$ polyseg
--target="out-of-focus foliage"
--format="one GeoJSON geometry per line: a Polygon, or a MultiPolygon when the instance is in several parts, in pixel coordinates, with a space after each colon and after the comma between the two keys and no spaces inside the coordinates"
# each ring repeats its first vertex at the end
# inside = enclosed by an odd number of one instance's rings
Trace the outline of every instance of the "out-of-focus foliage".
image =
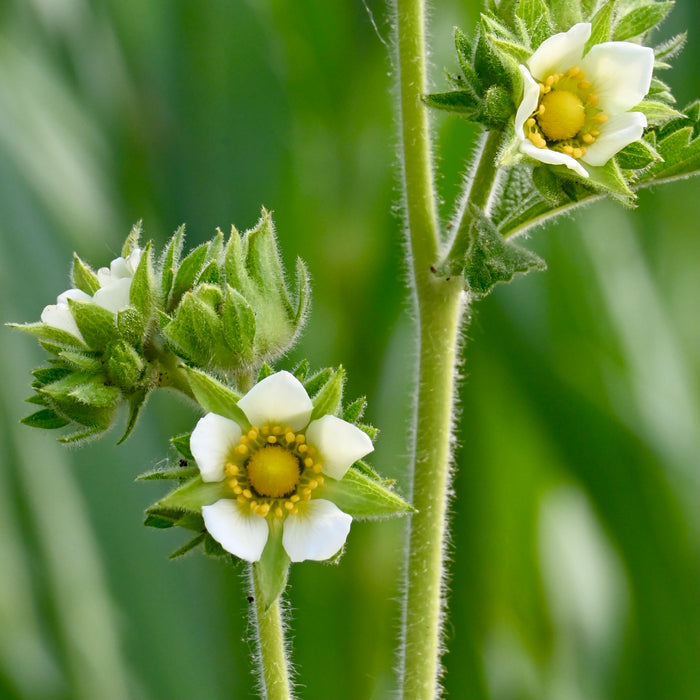
{"type": "MultiPolygon", "coordinates": [[[[0,8],[0,310],[2,322],[31,320],[66,287],[73,249],[96,268],[114,258],[129,227],[139,218],[160,246],[185,221],[191,247],[212,236],[216,226],[253,225],[263,204],[273,211],[288,269],[300,254],[314,278],[314,302],[306,336],[287,366],[305,354],[314,366],[343,363],[351,378],[348,395],[369,394],[370,420],[381,429],[374,463],[405,489],[407,393],[413,361],[400,255],[401,225],[390,206],[396,199],[391,67],[384,44],[390,36],[383,4],[370,0],[378,35],[362,2],[136,2],[132,0],[6,0],[0,8]]],[[[533,236],[528,245],[547,260],[549,269],[498,290],[476,308],[468,337],[456,490],[446,686],[452,698],[690,700],[699,696],[698,426],[700,422],[698,182],[686,181],[643,193],[633,213],[598,204],[533,236]]],[[[180,540],[142,529],[143,509],[159,495],[159,484],[136,486],[131,480],[166,456],[169,436],[193,429],[193,409],[156,394],[128,442],[116,449],[117,431],[80,451],[69,451],[18,422],[31,408],[21,404],[42,353],[26,338],[5,329],[2,341],[0,515],[0,694],[2,698],[250,698],[246,588],[237,569],[193,556],[167,561],[180,540]]],[[[346,555],[338,567],[312,563],[292,570],[291,606],[301,695],[306,699],[391,697],[403,523],[354,523],[346,555]]],[[[698,8],[681,0],[662,29],[669,36],[690,27],[689,44],[666,76],[681,106],[698,96],[698,8]]],[[[474,127],[437,115],[442,190],[451,202],[474,127]]],[[[455,0],[436,3],[433,13],[434,66],[450,64],[453,26],[472,27],[479,7],[455,0]]]]}

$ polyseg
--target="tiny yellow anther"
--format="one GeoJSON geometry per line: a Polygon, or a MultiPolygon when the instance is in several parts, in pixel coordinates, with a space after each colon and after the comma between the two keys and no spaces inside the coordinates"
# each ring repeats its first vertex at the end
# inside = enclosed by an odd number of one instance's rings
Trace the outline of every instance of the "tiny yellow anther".
{"type": "Polygon", "coordinates": [[[308,457],[303,460],[305,467],[312,467],[314,463],[313,459],[309,457],[308,457]]]}
{"type": "Polygon", "coordinates": [[[284,504],[285,509],[288,511],[292,511],[294,507],[294,504],[290,501],[286,501],[284,504]]]}
{"type": "Polygon", "coordinates": [[[246,503],[246,499],[241,495],[239,495],[237,499],[238,502],[242,504],[244,504],[246,503]]]}
{"type": "Polygon", "coordinates": [[[565,145],[562,150],[563,150],[564,153],[568,155],[572,155],[574,151],[574,149],[573,147],[569,145],[565,145]]]}
{"type": "Polygon", "coordinates": [[[578,88],[582,90],[588,90],[592,87],[592,83],[590,81],[586,80],[582,80],[578,82],[578,88]]]}
{"type": "Polygon", "coordinates": [[[592,136],[596,137],[600,135],[600,131],[597,129],[593,129],[589,132],[592,136]]]}
{"type": "Polygon", "coordinates": [[[239,444],[236,449],[236,453],[237,452],[242,455],[246,455],[249,450],[248,446],[244,444],[239,444]]]}
{"type": "Polygon", "coordinates": [[[555,80],[555,75],[551,75],[547,77],[545,81],[545,86],[550,87],[554,84],[555,80]]]}
{"type": "Polygon", "coordinates": [[[225,473],[229,476],[236,476],[239,472],[239,466],[231,462],[227,462],[225,465],[225,473]]]}
{"type": "Polygon", "coordinates": [[[245,489],[242,491],[242,495],[247,499],[251,499],[252,497],[252,493],[249,489],[245,489]]]}
{"type": "Polygon", "coordinates": [[[570,77],[575,77],[582,73],[581,69],[577,66],[573,66],[567,71],[566,75],[570,77]]]}
{"type": "Polygon", "coordinates": [[[290,514],[293,515],[299,514],[298,513],[298,509],[295,505],[290,511],[290,514]]]}
{"type": "Polygon", "coordinates": [[[272,429],[272,433],[275,435],[280,435],[283,431],[283,429],[279,426],[274,426],[272,429]]]}
{"type": "Polygon", "coordinates": [[[285,435],[285,438],[288,443],[291,443],[295,442],[295,435],[292,431],[288,431],[285,435]]]}
{"type": "Polygon", "coordinates": [[[324,479],[323,476],[318,476],[316,479],[317,482],[319,486],[323,484],[324,483],[324,479]]]}
{"type": "Polygon", "coordinates": [[[540,114],[544,114],[545,110],[545,106],[544,104],[540,104],[537,113],[540,114]]]}
{"type": "Polygon", "coordinates": [[[235,488],[238,484],[238,480],[235,478],[233,478],[229,480],[229,485],[232,489],[235,488]]]}
{"type": "Polygon", "coordinates": [[[607,121],[608,120],[608,116],[604,113],[600,113],[594,117],[593,121],[596,123],[601,124],[607,121]]]}
{"type": "Polygon", "coordinates": [[[240,486],[237,485],[233,487],[233,489],[234,493],[238,495],[238,494],[242,494],[243,490],[240,486]]]}
{"type": "Polygon", "coordinates": [[[590,134],[591,133],[586,133],[581,137],[584,142],[588,144],[592,144],[595,140],[595,137],[590,134]]]}
{"type": "Polygon", "coordinates": [[[302,496],[304,500],[309,500],[311,495],[311,489],[307,487],[302,490],[302,496]]]}
{"type": "Polygon", "coordinates": [[[322,470],[322,465],[319,463],[315,463],[313,467],[313,469],[314,473],[319,474],[322,470]]]}
{"type": "Polygon", "coordinates": [[[305,453],[309,451],[308,445],[304,444],[300,444],[297,449],[299,453],[305,453]]]}
{"type": "Polygon", "coordinates": [[[266,436],[270,434],[270,427],[267,425],[266,425],[262,427],[261,431],[264,436],[266,436]]]}
{"type": "Polygon", "coordinates": [[[295,440],[296,438],[296,442],[300,444],[305,442],[306,439],[304,434],[297,434],[295,440]]]}
{"type": "Polygon", "coordinates": [[[577,159],[581,157],[583,155],[584,151],[580,148],[574,148],[572,154],[573,158],[577,159]]]}
{"type": "Polygon", "coordinates": [[[295,494],[291,496],[289,500],[293,503],[297,503],[300,499],[300,497],[296,494],[295,494]]]}
{"type": "Polygon", "coordinates": [[[257,428],[256,427],[252,427],[250,431],[247,433],[247,437],[251,440],[256,440],[258,436],[259,432],[257,428]]]}
{"type": "Polygon", "coordinates": [[[282,508],[278,506],[277,505],[274,512],[276,517],[281,518],[283,515],[284,514],[282,508]]]}
{"type": "Polygon", "coordinates": [[[258,503],[254,500],[253,500],[251,501],[250,502],[250,507],[251,511],[256,512],[257,512],[258,503]]]}
{"type": "Polygon", "coordinates": [[[536,124],[536,120],[534,118],[530,117],[526,122],[526,125],[531,127],[535,125],[536,124]]]}
{"type": "Polygon", "coordinates": [[[313,490],[317,488],[319,484],[317,483],[319,482],[314,479],[309,482],[309,488],[313,490]]]}
{"type": "Polygon", "coordinates": [[[277,443],[277,437],[273,435],[271,435],[267,437],[267,441],[269,444],[273,444],[277,443]]]}
{"type": "Polygon", "coordinates": [[[270,510],[270,505],[269,503],[265,503],[260,505],[259,505],[257,509],[257,513],[263,517],[267,516],[270,510]]]}
{"type": "Polygon", "coordinates": [[[586,98],[586,100],[590,105],[595,106],[597,105],[599,101],[599,97],[598,95],[594,93],[590,93],[586,98]]]}
{"type": "Polygon", "coordinates": [[[539,84],[539,88],[540,94],[545,94],[545,93],[547,90],[546,86],[544,84],[540,83],[539,84]]]}

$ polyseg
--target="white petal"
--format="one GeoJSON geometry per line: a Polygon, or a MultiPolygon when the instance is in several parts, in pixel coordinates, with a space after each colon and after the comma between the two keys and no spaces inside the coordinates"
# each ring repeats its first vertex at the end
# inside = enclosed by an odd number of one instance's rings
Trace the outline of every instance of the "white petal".
{"type": "Polygon", "coordinates": [[[127,261],[122,257],[118,257],[111,262],[110,267],[110,274],[113,281],[117,279],[128,277],[133,274],[127,265],[127,261]]]}
{"type": "Polygon", "coordinates": [[[539,148],[535,146],[529,140],[525,139],[520,143],[520,151],[533,158],[541,162],[553,165],[564,165],[583,177],[588,177],[589,173],[581,165],[576,159],[563,153],[546,148],[539,148]]]}
{"type": "Polygon", "coordinates": [[[308,444],[314,446],[320,453],[323,468],[323,472],[336,479],[341,479],[354,462],[374,450],[372,442],[368,435],[357,427],[333,415],[326,415],[321,418],[312,422],[306,432],[306,439],[308,444]]]}
{"type": "Polygon", "coordinates": [[[299,505],[299,512],[295,515],[290,515],[285,519],[282,539],[283,545],[292,562],[300,562],[308,559],[320,561],[330,558],[340,550],[346,541],[353,517],[341,511],[333,502],[323,499],[316,499],[299,505]]]}
{"type": "Polygon", "coordinates": [[[264,379],[253,387],[238,403],[252,424],[257,426],[269,422],[276,422],[290,427],[294,430],[299,430],[308,424],[313,408],[312,403],[302,384],[291,374],[285,371],[281,371],[264,379]]]}
{"type": "Polygon", "coordinates": [[[128,274],[133,277],[139,264],[143,251],[139,248],[135,248],[128,256],[126,259],[126,266],[128,270],[128,274]]]}
{"type": "Polygon", "coordinates": [[[599,98],[599,107],[609,116],[624,112],[635,106],[645,97],[649,90],[654,64],[654,53],[653,49],[628,42],[608,42],[594,46],[579,65],[585,72],[599,98]]]}
{"type": "Polygon", "coordinates": [[[110,284],[112,280],[112,277],[110,269],[106,267],[102,267],[97,270],[97,276],[100,286],[104,286],[110,284]]]}
{"type": "Polygon", "coordinates": [[[525,122],[537,107],[540,93],[538,83],[534,80],[525,66],[520,65],[519,68],[523,81],[524,88],[522,100],[516,114],[515,121],[515,130],[516,134],[519,138],[523,138],[523,130],[525,122]]]}
{"type": "Polygon", "coordinates": [[[63,304],[56,305],[49,305],[44,308],[41,314],[41,321],[47,325],[67,332],[79,339],[84,340],[71,313],[67,305],[63,304]]]}
{"type": "Polygon", "coordinates": [[[527,65],[532,75],[539,80],[543,80],[551,74],[558,72],[564,72],[581,61],[585,44],[591,33],[591,23],[580,23],[575,25],[567,32],[554,35],[545,40],[528,60],[527,65]]]}
{"type": "Polygon", "coordinates": [[[212,505],[202,506],[202,514],[207,530],[215,540],[221,544],[224,549],[238,557],[250,562],[258,561],[261,556],[269,535],[269,529],[266,519],[243,508],[235,501],[228,499],[221,499],[212,505]]]}
{"type": "Polygon", "coordinates": [[[58,296],[57,301],[58,305],[65,305],[67,308],[67,300],[70,299],[80,301],[88,302],[92,300],[91,296],[81,290],[77,289],[69,289],[62,293],[58,296]]]}
{"type": "Polygon", "coordinates": [[[95,292],[93,299],[95,303],[104,308],[115,313],[129,305],[129,301],[131,282],[131,277],[127,277],[112,281],[95,292]]]}
{"type": "Polygon", "coordinates": [[[190,448],[200,470],[202,478],[205,482],[221,481],[224,477],[224,466],[234,448],[238,445],[242,433],[239,425],[231,420],[213,413],[209,413],[199,420],[190,438],[190,448]]]}
{"type": "Polygon", "coordinates": [[[581,158],[587,163],[594,166],[602,166],[614,155],[626,146],[640,138],[647,123],[645,115],[639,112],[626,112],[612,117],[604,124],[599,137],[587,149],[586,154],[581,158]]]}

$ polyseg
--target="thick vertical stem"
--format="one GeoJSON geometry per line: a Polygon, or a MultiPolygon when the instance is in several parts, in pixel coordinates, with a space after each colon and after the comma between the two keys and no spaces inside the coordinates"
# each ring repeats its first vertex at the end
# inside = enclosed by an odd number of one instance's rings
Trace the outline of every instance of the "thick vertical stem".
{"type": "Polygon", "coordinates": [[[419,359],[414,426],[413,502],[418,512],[411,518],[404,612],[404,627],[401,665],[403,698],[418,700],[429,700],[436,695],[439,670],[443,589],[443,569],[447,498],[449,490],[450,449],[457,341],[461,321],[463,293],[459,279],[448,281],[435,276],[431,270],[439,254],[439,240],[433,180],[428,114],[420,98],[426,90],[425,22],[423,0],[396,0],[397,36],[404,193],[414,297],[417,308],[419,359]]]}
{"type": "Polygon", "coordinates": [[[251,572],[252,592],[255,602],[255,624],[257,639],[257,654],[260,671],[261,697],[265,700],[288,700],[292,698],[289,680],[284,631],[279,598],[266,610],[263,604],[263,597],[260,593],[257,575],[255,567],[251,565],[251,572]]]}

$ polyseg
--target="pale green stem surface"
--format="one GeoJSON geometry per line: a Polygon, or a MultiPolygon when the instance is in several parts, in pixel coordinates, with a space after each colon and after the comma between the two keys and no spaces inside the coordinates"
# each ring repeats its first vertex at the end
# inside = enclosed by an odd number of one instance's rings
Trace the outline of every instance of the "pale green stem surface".
{"type": "Polygon", "coordinates": [[[397,0],[397,39],[400,80],[401,123],[404,193],[411,258],[411,267],[418,315],[419,361],[414,430],[413,503],[417,509],[410,526],[408,564],[404,609],[404,629],[401,665],[403,698],[427,700],[435,697],[439,672],[444,547],[451,452],[450,447],[457,342],[461,321],[463,291],[458,280],[447,281],[436,276],[430,271],[438,256],[439,244],[427,111],[419,98],[426,90],[424,7],[421,0],[397,0]]]}
{"type": "Polygon", "coordinates": [[[260,594],[256,567],[251,565],[252,594],[254,598],[256,631],[258,647],[257,653],[261,676],[260,680],[263,687],[262,700],[288,700],[292,698],[288,674],[288,666],[286,653],[284,631],[279,598],[265,611],[263,603],[263,598],[260,594]]]}
{"type": "MultiPolygon", "coordinates": [[[[426,92],[425,19],[423,0],[396,0],[398,62],[400,86],[400,116],[405,206],[409,238],[411,271],[417,312],[419,361],[414,424],[414,446],[412,500],[417,511],[411,519],[404,605],[401,690],[404,700],[431,700],[439,696],[440,663],[444,593],[444,564],[447,535],[447,508],[451,484],[452,430],[460,332],[467,299],[461,274],[451,279],[433,273],[440,251],[433,178],[428,113],[420,98],[426,92]]],[[[495,176],[494,161],[501,135],[497,133],[487,136],[467,201],[482,209],[486,206],[495,176]]],[[[471,216],[466,205],[454,245],[463,246],[471,224],[471,216]]]]}

